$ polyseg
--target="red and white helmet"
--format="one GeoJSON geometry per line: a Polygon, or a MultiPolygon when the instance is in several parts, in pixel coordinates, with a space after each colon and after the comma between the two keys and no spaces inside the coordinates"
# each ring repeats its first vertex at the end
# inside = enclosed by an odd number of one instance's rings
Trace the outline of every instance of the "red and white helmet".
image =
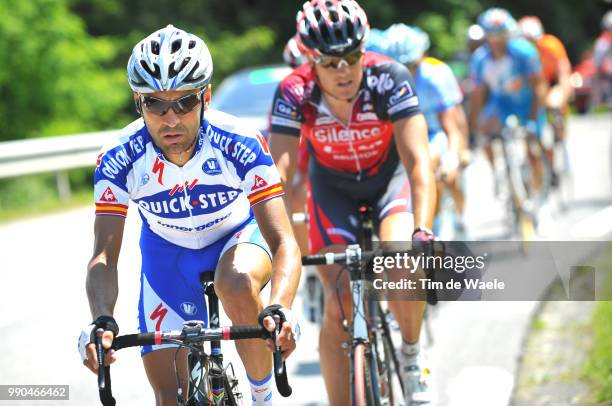
{"type": "Polygon", "coordinates": [[[283,53],[283,59],[286,64],[293,68],[295,68],[301,65],[306,62],[305,51],[303,47],[297,39],[297,34],[290,38],[284,48],[283,53]]]}
{"type": "Polygon", "coordinates": [[[315,55],[344,56],[361,47],[367,39],[369,31],[369,26],[365,12],[355,0],[311,0],[304,3],[302,9],[297,15],[297,31],[299,40],[306,50],[315,55]]]}

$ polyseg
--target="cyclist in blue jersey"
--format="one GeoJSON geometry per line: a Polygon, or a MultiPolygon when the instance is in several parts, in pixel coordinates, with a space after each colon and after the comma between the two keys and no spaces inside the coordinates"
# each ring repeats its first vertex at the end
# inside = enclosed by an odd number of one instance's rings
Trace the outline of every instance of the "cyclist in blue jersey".
{"type": "MultiPolygon", "coordinates": [[[[140,244],[142,256],[141,282],[138,315],[140,332],[180,329],[185,320],[208,320],[199,278],[201,272],[215,272],[215,288],[227,314],[234,324],[256,324],[260,315],[277,314],[286,319],[277,341],[287,356],[293,351],[299,328],[290,310],[300,277],[300,256],[282,200],[283,190],[266,143],[258,131],[242,124],[237,118],[208,108],[211,98],[212,59],[206,45],[199,37],[169,25],[145,38],[135,46],[128,64],[128,77],[140,118],[123,129],[117,139],[110,141],[99,156],[94,179],[96,215],[94,253],[88,265],[86,285],[93,322],[80,334],[79,347],[84,364],[92,371],[97,371],[97,360],[91,334],[97,328],[105,329],[103,345],[108,349],[119,330],[113,314],[118,292],[117,265],[129,200],[136,204],[142,221],[140,244]],[[270,305],[265,309],[258,292],[271,280],[270,305]]],[[[142,347],[142,359],[158,405],[176,405],[178,387],[173,366],[177,349],[164,344],[142,347]]],[[[271,357],[263,340],[236,341],[236,346],[251,383],[253,405],[271,405],[271,357]]],[[[182,390],[186,393],[186,351],[182,348],[178,354],[182,390]]],[[[264,317],[263,324],[270,331],[274,325],[272,317],[264,317]]],[[[113,362],[116,355],[109,351],[106,362],[113,362]]]]}
{"type": "Polygon", "coordinates": [[[419,96],[420,106],[427,122],[430,153],[432,168],[436,173],[438,181],[438,202],[435,212],[439,211],[443,188],[447,186],[453,197],[457,214],[455,229],[458,236],[463,236],[465,229],[463,219],[464,199],[458,174],[460,169],[460,154],[467,146],[467,120],[462,106],[463,96],[458,83],[449,66],[439,60],[425,55],[430,45],[429,37],[422,29],[401,24],[394,24],[377,37],[371,36],[367,48],[391,57],[405,65],[411,72],[414,78],[416,91],[419,96]]]}
{"type": "MultiPolygon", "coordinates": [[[[491,136],[500,132],[509,116],[514,115],[519,119],[519,123],[526,128],[531,137],[540,138],[545,121],[543,105],[545,100],[547,87],[543,75],[537,49],[527,40],[514,36],[516,29],[516,22],[507,10],[497,8],[492,8],[480,14],[478,22],[485,32],[486,42],[474,52],[471,62],[471,72],[475,85],[470,101],[469,123],[471,131],[491,136]]],[[[532,180],[535,191],[539,189],[542,177],[542,160],[529,150],[529,159],[535,175],[532,180]]],[[[490,143],[485,149],[490,162],[494,163],[493,153],[490,143]]]]}

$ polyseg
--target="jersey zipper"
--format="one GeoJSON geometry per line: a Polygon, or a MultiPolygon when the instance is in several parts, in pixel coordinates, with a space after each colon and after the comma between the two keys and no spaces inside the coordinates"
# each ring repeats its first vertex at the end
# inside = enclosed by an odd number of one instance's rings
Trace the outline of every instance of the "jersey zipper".
{"type": "Polygon", "coordinates": [[[356,165],[357,173],[356,179],[359,181],[361,180],[362,171],[358,155],[356,150],[353,145],[352,138],[350,134],[350,126],[352,118],[354,106],[354,104],[357,99],[356,97],[355,99],[351,105],[351,112],[348,119],[347,124],[345,127],[349,134],[349,145],[353,152],[354,157],[356,165]]]}
{"type": "MultiPolygon", "coordinates": [[[[358,157],[357,152],[353,145],[352,140],[350,136],[350,126],[352,118],[354,111],[354,106],[364,89],[359,89],[359,90],[355,97],[351,103],[350,114],[346,125],[335,115],[326,103],[329,113],[333,119],[337,121],[343,128],[349,132],[349,145],[353,151],[354,160],[355,160],[357,171],[356,181],[360,181],[362,176],[362,172],[360,162],[358,157]]],[[[323,101],[323,96],[321,96],[323,101]]]]}

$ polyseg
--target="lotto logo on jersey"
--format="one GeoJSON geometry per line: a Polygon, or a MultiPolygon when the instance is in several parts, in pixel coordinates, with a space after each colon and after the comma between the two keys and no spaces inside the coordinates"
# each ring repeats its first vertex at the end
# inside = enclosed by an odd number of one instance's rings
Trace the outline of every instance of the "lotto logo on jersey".
{"type": "Polygon", "coordinates": [[[273,114],[291,119],[296,119],[297,113],[293,107],[288,103],[281,99],[277,99],[274,107],[273,114]]]}
{"type": "Polygon", "coordinates": [[[104,202],[111,203],[117,202],[118,201],[110,186],[104,191],[104,192],[101,197],[100,200],[104,202]]]}
{"type": "Polygon", "coordinates": [[[397,88],[393,94],[389,99],[389,103],[392,105],[396,104],[413,96],[414,93],[409,83],[405,81],[397,88]]]}
{"type": "Polygon", "coordinates": [[[264,179],[257,175],[255,175],[254,178],[254,183],[251,189],[251,191],[253,191],[268,186],[268,184],[264,179]]]}
{"type": "Polygon", "coordinates": [[[367,76],[367,84],[370,89],[376,89],[377,93],[382,94],[392,89],[395,83],[388,73],[383,73],[378,76],[367,76]]]}

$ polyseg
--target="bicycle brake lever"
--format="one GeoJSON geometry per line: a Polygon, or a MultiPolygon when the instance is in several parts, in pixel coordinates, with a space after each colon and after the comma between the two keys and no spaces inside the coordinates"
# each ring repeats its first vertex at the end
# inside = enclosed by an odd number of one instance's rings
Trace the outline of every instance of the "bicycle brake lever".
{"type": "Polygon", "coordinates": [[[280,335],[281,328],[280,317],[277,315],[274,316],[275,326],[275,330],[271,334],[271,339],[274,341],[275,349],[273,356],[274,366],[273,364],[276,385],[278,391],[283,397],[287,397],[291,395],[292,389],[288,382],[287,373],[285,363],[282,359],[281,347],[276,344],[276,338],[279,333],[280,335]]]}
{"type": "Polygon", "coordinates": [[[274,316],[275,326],[275,330],[271,334],[271,338],[275,346],[275,350],[273,354],[274,358],[274,369],[275,375],[279,375],[283,373],[284,367],[282,359],[281,347],[276,344],[276,339],[281,330],[280,319],[281,318],[277,315],[274,316]]]}
{"type": "Polygon", "coordinates": [[[105,388],[105,375],[104,360],[105,352],[102,343],[102,338],[104,331],[101,327],[95,330],[95,343],[97,356],[98,366],[98,388],[101,390],[105,388]]]}

